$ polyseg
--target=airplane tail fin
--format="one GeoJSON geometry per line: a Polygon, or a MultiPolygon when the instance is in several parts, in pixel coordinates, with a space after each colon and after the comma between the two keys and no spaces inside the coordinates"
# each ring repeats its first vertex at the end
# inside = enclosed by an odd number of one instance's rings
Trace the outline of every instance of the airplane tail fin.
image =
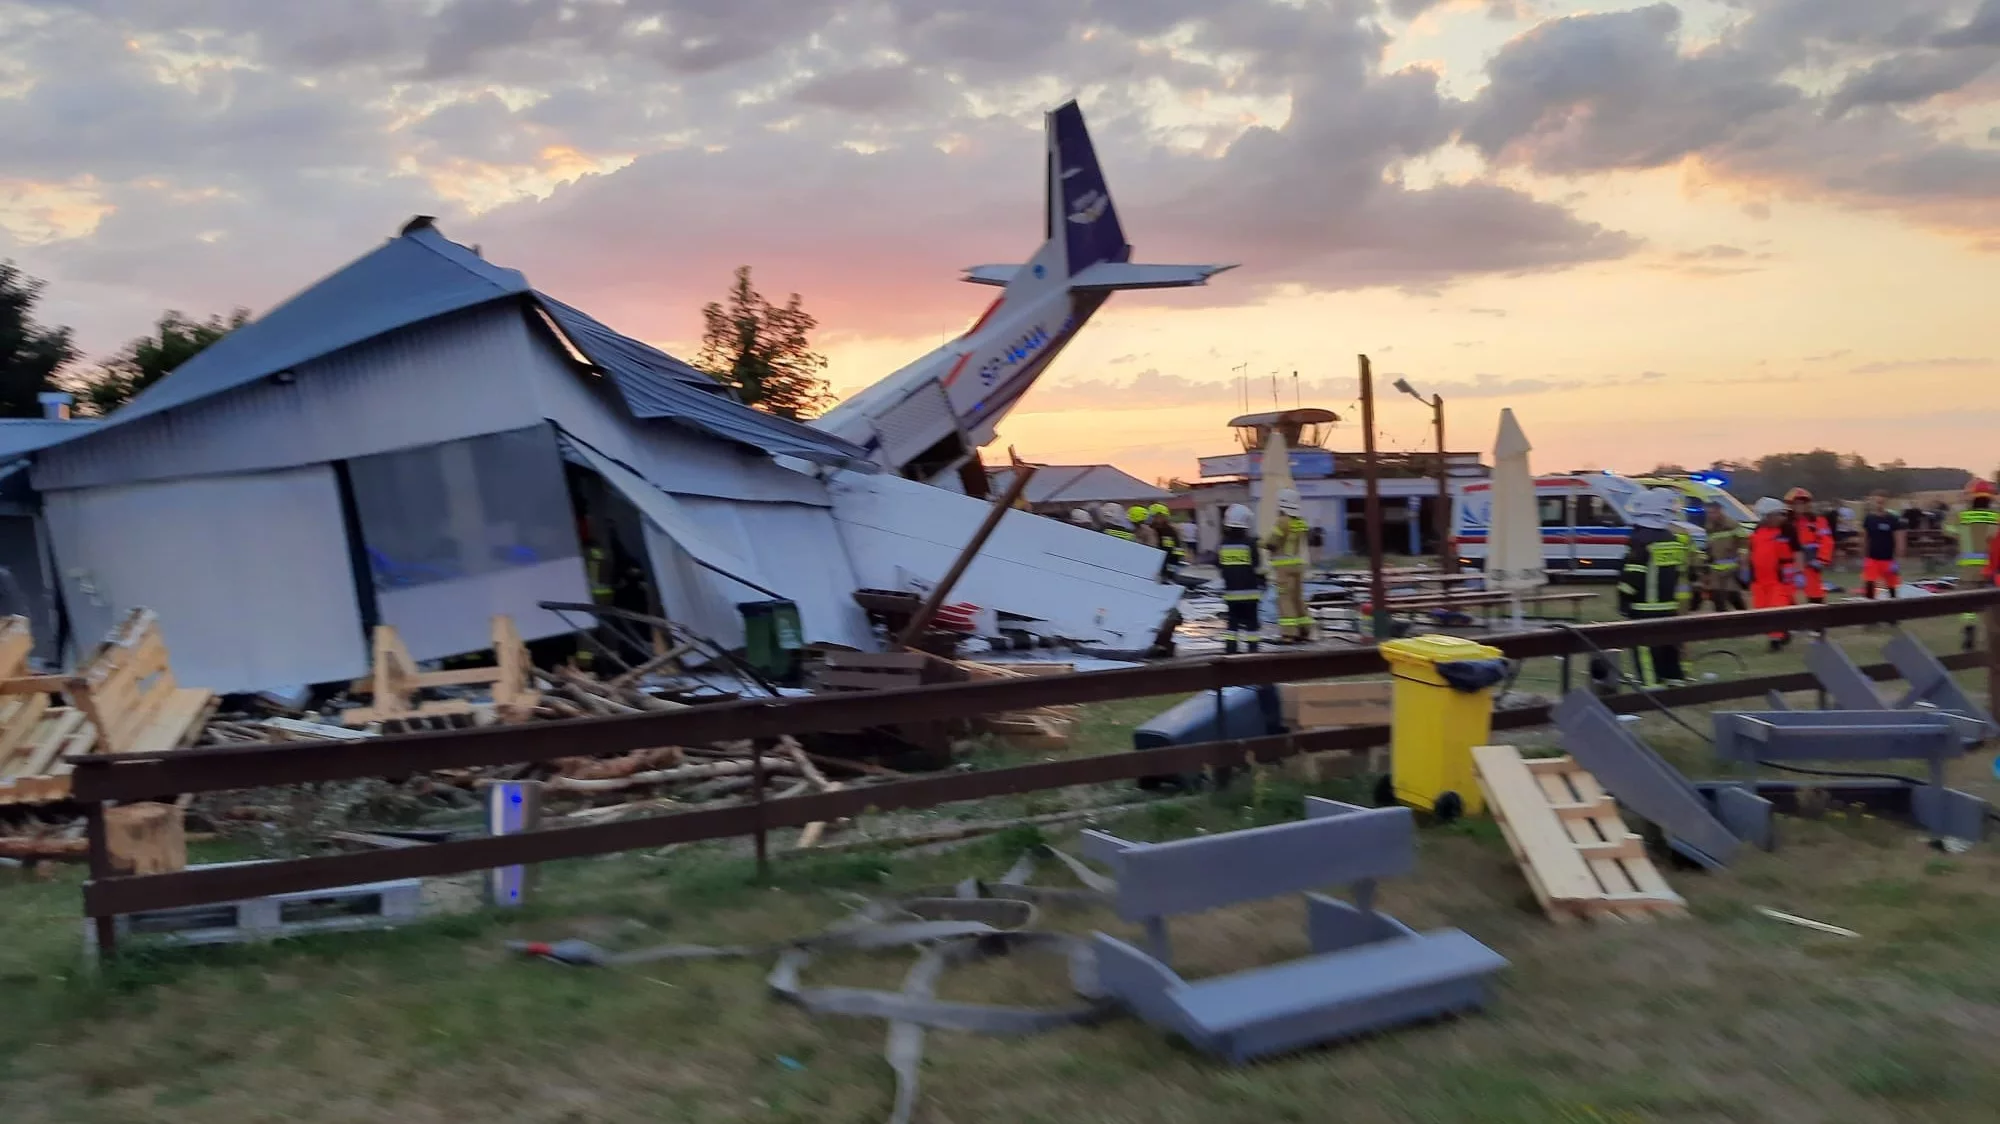
{"type": "Polygon", "coordinates": [[[1005,287],[1004,301],[1027,300],[1051,289],[1090,292],[1202,285],[1211,275],[1233,267],[1225,265],[1132,265],[1132,255],[1079,106],[1072,100],[1047,114],[1046,242],[1026,265],[979,265],[966,270],[965,281],[1005,287]]]}
{"type": "Polygon", "coordinates": [[[1050,113],[1047,126],[1049,144],[1048,195],[1050,241],[1064,244],[1064,277],[1071,277],[1099,263],[1130,261],[1131,253],[1078,104],[1071,100],[1050,113]]]}

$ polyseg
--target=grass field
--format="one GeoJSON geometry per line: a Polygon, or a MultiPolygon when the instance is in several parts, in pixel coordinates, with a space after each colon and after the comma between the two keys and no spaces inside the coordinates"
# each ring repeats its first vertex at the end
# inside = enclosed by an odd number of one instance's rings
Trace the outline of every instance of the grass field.
{"type": "MultiPolygon", "coordinates": [[[[1540,915],[1496,830],[1484,820],[1424,832],[1418,874],[1383,887],[1382,907],[1416,927],[1458,925],[1511,958],[1487,1012],[1239,1069],[1221,1067],[1129,1019],[1019,1041],[930,1033],[919,1119],[937,1124],[1057,1120],[1219,1124],[1311,1121],[1572,1124],[1643,1121],[1829,1123],[2000,1120],[2000,855],[1991,844],[1947,857],[1903,825],[1857,819],[1785,822],[1776,854],[1750,854],[1725,874],[1669,872],[1693,916],[1661,924],[1558,928],[1540,915]],[[1761,905],[1858,930],[1859,940],[1822,935],[1766,919],[1761,905]]],[[[505,938],[580,935],[609,946],[769,941],[802,934],[843,913],[843,892],[886,896],[1002,871],[1040,835],[1019,829],[944,852],[873,852],[784,859],[763,887],[738,849],[720,845],[562,864],[542,870],[536,904],[520,915],[465,914],[391,934],[349,935],[254,949],[142,953],[101,977],[81,973],[75,876],[39,882],[0,872],[0,1120],[11,1124],[254,1121],[542,1124],[659,1121],[869,1122],[887,1116],[891,1089],[880,1022],[810,1018],[766,997],[763,959],[588,970],[515,960],[501,949],[505,938]]],[[[1185,920],[1174,928],[1179,967],[1196,976],[1297,956],[1306,950],[1301,907],[1282,901],[1185,920]]],[[[1160,802],[1105,825],[1133,837],[1164,838],[1293,816],[1304,791],[1276,767],[1220,793],[1160,802]]],[[[1026,957],[949,974],[945,997],[1050,1005],[1065,999],[1061,967],[1026,957]]],[[[828,958],[811,967],[808,982],[894,987],[910,958],[901,954],[828,958]]],[[[1164,704],[1155,700],[1093,709],[1074,753],[1123,749],[1128,728],[1164,704]]],[[[1705,772],[1700,741],[1655,715],[1638,727],[1663,754],[1705,772]]],[[[1110,915],[1084,909],[1044,916],[1050,927],[1129,933],[1110,915]]],[[[1960,785],[1994,796],[1989,750],[1959,763],[1960,785]]],[[[1753,643],[1735,645],[1753,674],[1800,666],[1753,643]]],[[[1110,803],[1136,798],[1118,788],[1037,797],[1110,803]]],[[[1920,626],[1940,651],[1955,646],[1955,620],[1920,626]]],[[[1019,799],[950,813],[968,818],[1028,811],[1019,799]]],[[[1859,631],[1842,638],[1865,663],[1884,634],[1859,631]]],[[[1529,667],[1522,688],[1553,691],[1553,668],[1529,667]]],[[[1716,656],[1696,668],[1736,675],[1736,661],[1716,656]]],[[[1359,781],[1318,791],[1356,797],[1359,781]]],[[[1547,732],[1527,731],[1520,744],[1549,744],[1547,732]]]]}

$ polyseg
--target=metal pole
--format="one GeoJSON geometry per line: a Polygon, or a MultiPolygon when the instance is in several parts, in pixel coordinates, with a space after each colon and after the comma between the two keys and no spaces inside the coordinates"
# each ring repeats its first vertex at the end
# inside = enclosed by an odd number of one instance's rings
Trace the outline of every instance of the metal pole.
{"type": "Polygon", "coordinates": [[[1450,541],[1451,515],[1451,500],[1449,486],[1449,469],[1446,451],[1444,401],[1441,395],[1435,395],[1432,400],[1438,452],[1438,492],[1436,518],[1440,570],[1448,575],[1457,572],[1457,558],[1450,541]]]}
{"type": "Polygon", "coordinates": [[[1373,635],[1378,641],[1389,638],[1390,626],[1383,567],[1382,518],[1379,488],[1379,468],[1377,455],[1371,362],[1365,354],[1359,356],[1359,381],[1364,434],[1365,521],[1369,552],[1373,635]]]}

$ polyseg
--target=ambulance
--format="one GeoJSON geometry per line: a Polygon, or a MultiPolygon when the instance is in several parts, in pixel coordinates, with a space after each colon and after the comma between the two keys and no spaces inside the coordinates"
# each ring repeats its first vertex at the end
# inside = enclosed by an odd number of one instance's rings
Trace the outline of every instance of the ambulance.
{"type": "Polygon", "coordinates": [[[1705,504],[1714,502],[1730,519],[1747,528],[1753,528],[1759,521],[1748,507],[1722,487],[1720,478],[1689,475],[1639,477],[1637,482],[1648,487],[1664,487],[1680,492],[1683,497],[1684,519],[1698,527],[1706,524],[1705,504]]]}
{"type": "MultiPolygon", "coordinates": [[[[1627,502],[1648,488],[1640,481],[1606,471],[1539,476],[1535,482],[1546,570],[1552,574],[1615,575],[1621,570],[1632,528],[1625,515],[1627,502]]],[[[1491,482],[1481,481],[1464,485],[1453,511],[1453,538],[1462,567],[1484,567],[1486,556],[1491,505],[1491,482]]],[[[1706,535],[1696,526],[1687,526],[1698,546],[1705,545],[1706,535]]]]}

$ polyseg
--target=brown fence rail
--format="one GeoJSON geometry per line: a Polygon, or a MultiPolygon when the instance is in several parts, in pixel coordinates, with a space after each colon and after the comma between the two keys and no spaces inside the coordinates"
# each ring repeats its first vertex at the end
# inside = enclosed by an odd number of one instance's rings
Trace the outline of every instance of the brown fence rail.
{"type": "MultiPolygon", "coordinates": [[[[1388,726],[1348,727],[1063,760],[979,772],[922,777],[879,786],[634,820],[373,852],[120,877],[112,877],[103,831],[103,804],[200,792],[415,774],[438,769],[502,765],[671,745],[845,730],[1038,707],[1190,693],[1242,686],[1379,674],[1386,666],[1370,648],[1203,659],[1102,672],[910,688],[855,695],[727,703],[668,713],[378,739],[306,749],[284,744],[74,758],[74,798],[86,803],[90,821],[92,877],[83,890],[85,913],[97,920],[100,949],[113,951],[115,915],[408,877],[441,875],[766,832],[875,811],[924,808],[961,801],[1280,759],[1303,753],[1365,749],[1389,743],[1388,726]]],[[[2000,589],[1939,596],[1580,626],[1499,636],[1489,642],[1513,658],[1579,655],[1597,649],[1720,639],[1784,630],[1810,631],[1975,612],[1986,613],[1989,650],[1946,657],[1953,670],[1987,667],[1990,694],[2000,679],[2000,589]]],[[[1666,705],[1695,705],[1814,687],[1811,675],[1797,673],[1705,683],[1653,694],[1666,705]]],[[[1499,711],[1496,730],[1547,724],[1548,707],[1499,711]]],[[[1638,695],[1612,699],[1613,708],[1632,712],[1652,705],[1638,695]]],[[[1863,669],[1877,680],[1896,677],[1885,663],[1863,669]]]]}

